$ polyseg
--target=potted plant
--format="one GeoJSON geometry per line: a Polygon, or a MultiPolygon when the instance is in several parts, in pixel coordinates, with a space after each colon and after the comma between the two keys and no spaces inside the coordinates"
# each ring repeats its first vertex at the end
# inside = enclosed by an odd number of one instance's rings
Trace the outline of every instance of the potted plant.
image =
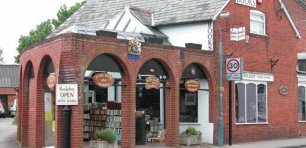
{"type": "Polygon", "coordinates": [[[115,135],[113,131],[109,129],[102,129],[104,130],[99,130],[95,132],[94,138],[95,139],[90,141],[90,148],[114,148],[116,147],[115,143],[115,139],[116,139],[115,135]]]}
{"type": "Polygon", "coordinates": [[[199,145],[201,142],[202,133],[201,132],[196,130],[196,129],[192,127],[188,127],[187,129],[180,134],[180,144],[183,145],[189,146],[192,145],[199,145]]]}

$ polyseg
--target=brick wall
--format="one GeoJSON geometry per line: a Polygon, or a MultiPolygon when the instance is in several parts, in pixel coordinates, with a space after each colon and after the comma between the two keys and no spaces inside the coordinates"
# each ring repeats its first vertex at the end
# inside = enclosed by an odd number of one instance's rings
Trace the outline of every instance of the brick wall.
{"type": "MultiPolygon", "coordinates": [[[[135,147],[135,127],[136,91],[136,79],[139,71],[145,62],[151,59],[155,59],[162,63],[169,75],[166,92],[166,142],[170,146],[178,146],[179,130],[179,85],[180,79],[183,69],[192,63],[198,63],[209,78],[210,90],[210,104],[211,114],[210,121],[213,121],[214,95],[214,83],[213,53],[188,49],[183,48],[146,43],[142,43],[142,53],[139,61],[132,61],[127,59],[127,49],[128,41],[115,39],[106,37],[99,37],[76,34],[64,34],[45,41],[29,49],[22,54],[20,64],[23,68],[29,60],[33,65],[34,77],[33,82],[35,87],[30,87],[30,99],[27,98],[27,94],[28,84],[26,84],[28,77],[26,70],[22,72],[22,77],[24,81],[21,84],[21,99],[23,103],[20,117],[25,123],[21,125],[21,142],[24,146],[35,147],[41,147],[44,145],[43,124],[44,116],[43,118],[44,104],[38,99],[43,97],[42,71],[44,63],[43,57],[49,56],[53,63],[56,75],[58,79],[58,83],[79,83],[79,105],[71,107],[72,112],[71,134],[70,139],[71,147],[82,147],[83,141],[83,85],[84,75],[87,68],[91,61],[97,56],[101,54],[107,54],[113,57],[123,67],[122,82],[123,86],[122,91],[122,147],[130,148],[135,147]],[[27,107],[31,108],[29,114],[25,113],[27,107]],[[30,115],[32,120],[28,120],[30,115]],[[28,130],[23,129],[28,126],[28,130]],[[29,100],[28,104],[25,102],[29,100]]],[[[56,147],[62,147],[63,141],[62,106],[56,106],[56,128],[55,143],[56,147]]]]}
{"type": "MultiPolygon", "coordinates": [[[[233,142],[241,142],[261,140],[282,138],[293,137],[297,136],[301,124],[298,124],[297,115],[297,108],[298,108],[296,83],[297,84],[295,67],[296,63],[296,52],[297,40],[295,37],[295,33],[289,23],[284,13],[281,11],[277,13],[280,8],[278,1],[274,0],[269,1],[264,1],[261,5],[257,4],[257,8],[253,8],[236,4],[235,1],[230,1],[228,6],[225,7],[225,11],[231,12],[230,18],[226,20],[222,20],[215,22],[214,26],[220,25],[223,31],[223,39],[225,55],[232,55],[232,57],[239,57],[243,58],[243,64],[244,71],[270,73],[274,75],[274,82],[268,82],[268,105],[267,110],[268,124],[257,124],[235,125],[235,96],[233,96],[232,112],[233,134],[233,142]],[[266,26],[267,36],[254,35],[249,33],[250,25],[250,10],[255,10],[255,9],[264,13],[266,17],[266,26]],[[238,28],[239,27],[246,26],[246,35],[250,35],[250,39],[247,44],[245,40],[237,42],[235,41],[229,41],[229,28],[234,27],[238,28]],[[278,89],[280,85],[286,85],[289,89],[289,94],[285,96],[279,94],[278,89]],[[279,61],[271,68],[271,60],[275,61],[279,61]]],[[[229,123],[228,112],[229,108],[228,101],[228,81],[224,80],[225,89],[223,102],[224,116],[224,139],[225,143],[228,143],[228,128],[229,123]]],[[[219,38],[219,32],[215,26],[215,48],[218,49],[219,38]]],[[[217,118],[217,108],[215,108],[215,115],[217,118]]],[[[217,131],[215,131],[215,140],[217,137],[217,131]]],[[[217,119],[215,119],[215,123],[217,123],[217,119]]],[[[214,128],[217,129],[217,124],[214,128]]]]}

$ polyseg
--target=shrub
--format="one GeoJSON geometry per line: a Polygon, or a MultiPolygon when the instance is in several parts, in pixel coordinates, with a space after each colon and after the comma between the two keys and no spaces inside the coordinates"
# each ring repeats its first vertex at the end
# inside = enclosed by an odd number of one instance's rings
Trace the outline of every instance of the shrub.
{"type": "Polygon", "coordinates": [[[185,137],[192,136],[197,136],[201,137],[202,135],[202,133],[201,132],[196,130],[196,129],[192,127],[188,127],[186,130],[181,133],[181,136],[185,137]]]}
{"type": "Polygon", "coordinates": [[[112,130],[108,129],[102,129],[104,130],[99,130],[95,132],[95,140],[101,141],[105,141],[109,143],[114,143],[115,141],[115,137],[116,139],[115,135],[112,130]]]}

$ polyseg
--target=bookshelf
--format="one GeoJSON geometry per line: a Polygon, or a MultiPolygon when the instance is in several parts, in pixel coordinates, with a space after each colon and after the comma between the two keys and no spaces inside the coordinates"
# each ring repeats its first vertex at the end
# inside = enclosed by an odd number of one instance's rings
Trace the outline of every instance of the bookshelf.
{"type": "Polygon", "coordinates": [[[83,116],[85,117],[83,117],[84,121],[82,122],[84,122],[83,127],[83,139],[86,141],[90,140],[90,114],[91,104],[86,104],[88,105],[84,105],[84,112],[83,116]]]}
{"type": "Polygon", "coordinates": [[[119,141],[121,140],[121,105],[120,103],[112,102],[109,102],[105,103],[96,103],[84,105],[84,125],[83,132],[84,134],[83,139],[87,141],[93,139],[95,131],[103,129],[108,128],[113,130],[116,136],[116,140],[119,141]]]}

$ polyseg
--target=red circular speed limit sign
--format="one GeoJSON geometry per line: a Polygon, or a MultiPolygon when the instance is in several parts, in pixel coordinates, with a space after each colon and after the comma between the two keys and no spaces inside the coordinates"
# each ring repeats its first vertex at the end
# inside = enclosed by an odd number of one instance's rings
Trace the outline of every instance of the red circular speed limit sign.
{"type": "Polygon", "coordinates": [[[240,63],[237,59],[233,58],[234,59],[229,59],[227,62],[227,63],[226,67],[229,73],[234,73],[238,72],[238,71],[240,68],[240,63]]]}

